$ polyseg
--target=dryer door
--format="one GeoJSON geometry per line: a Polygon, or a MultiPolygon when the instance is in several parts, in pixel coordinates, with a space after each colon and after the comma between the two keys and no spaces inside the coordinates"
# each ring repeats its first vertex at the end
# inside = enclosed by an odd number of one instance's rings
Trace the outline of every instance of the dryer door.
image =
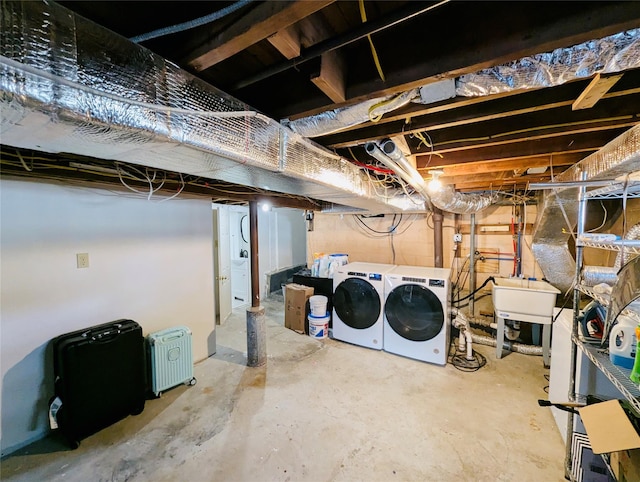
{"type": "Polygon", "coordinates": [[[381,311],[380,295],[376,290],[368,281],[357,278],[348,278],[339,284],[334,291],[333,300],[333,305],[335,310],[341,321],[351,328],[360,329],[365,329],[374,325],[379,318],[381,311]]]}
{"type": "Polygon", "coordinates": [[[389,294],[385,303],[385,315],[388,323],[395,332],[404,338],[413,341],[426,341],[432,339],[440,333],[443,327],[445,319],[442,304],[436,295],[426,287],[416,284],[404,284],[393,289],[389,294]]]}

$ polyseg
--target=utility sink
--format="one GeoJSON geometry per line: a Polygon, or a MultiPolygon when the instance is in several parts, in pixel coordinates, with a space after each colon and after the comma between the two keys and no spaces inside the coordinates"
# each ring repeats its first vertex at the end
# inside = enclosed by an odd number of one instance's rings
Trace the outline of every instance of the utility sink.
{"type": "Polygon", "coordinates": [[[560,291],[549,283],[543,281],[514,278],[495,278],[493,283],[492,298],[494,306],[495,320],[497,325],[496,344],[496,356],[498,360],[502,357],[504,338],[505,319],[541,324],[543,328],[542,339],[543,364],[548,367],[550,363],[550,349],[551,327],[556,298],[560,291]]]}
{"type": "Polygon", "coordinates": [[[510,319],[539,323],[545,323],[545,321],[539,321],[538,317],[548,318],[552,317],[557,295],[561,291],[545,281],[511,278],[495,278],[492,290],[492,299],[495,311],[498,316],[510,319]]]}

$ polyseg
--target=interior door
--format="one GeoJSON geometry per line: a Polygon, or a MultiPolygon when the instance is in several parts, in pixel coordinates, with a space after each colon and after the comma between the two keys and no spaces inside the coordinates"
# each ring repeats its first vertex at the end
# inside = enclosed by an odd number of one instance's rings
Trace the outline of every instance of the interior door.
{"type": "Polygon", "coordinates": [[[219,206],[216,210],[216,215],[214,218],[216,228],[215,233],[215,256],[217,269],[216,270],[215,283],[218,303],[217,318],[219,324],[224,323],[231,313],[232,309],[230,241],[229,208],[226,206],[219,206]]]}

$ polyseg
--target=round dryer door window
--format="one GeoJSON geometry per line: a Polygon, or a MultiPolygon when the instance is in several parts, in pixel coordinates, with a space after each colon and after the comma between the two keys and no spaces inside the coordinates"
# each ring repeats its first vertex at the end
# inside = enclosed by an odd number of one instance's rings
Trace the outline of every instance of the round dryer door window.
{"type": "Polygon", "coordinates": [[[380,295],[370,283],[362,279],[356,278],[348,278],[339,284],[336,288],[333,295],[333,305],[337,315],[343,323],[352,328],[361,329],[365,329],[374,325],[380,316],[381,310],[380,295]]]}
{"type": "Polygon", "coordinates": [[[436,295],[426,287],[415,284],[405,284],[395,288],[389,293],[385,305],[385,315],[388,323],[395,332],[404,338],[413,341],[426,341],[432,339],[440,333],[444,324],[444,315],[442,304],[436,295]]]}

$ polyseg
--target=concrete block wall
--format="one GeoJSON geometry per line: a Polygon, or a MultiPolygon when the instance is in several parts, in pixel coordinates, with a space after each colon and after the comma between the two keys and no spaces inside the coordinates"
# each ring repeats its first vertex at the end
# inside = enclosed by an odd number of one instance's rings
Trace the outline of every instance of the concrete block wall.
{"type": "MultiPolygon", "coordinates": [[[[426,214],[404,215],[393,237],[393,249],[390,236],[379,234],[388,231],[393,222],[393,215],[388,214],[383,217],[361,218],[362,222],[378,233],[367,231],[353,215],[316,214],[314,220],[314,230],[307,235],[308,242],[307,257],[308,263],[312,263],[314,253],[348,253],[350,262],[358,261],[380,263],[394,263],[393,251],[395,250],[395,264],[422,266],[433,266],[433,237],[432,222],[426,214]]],[[[445,229],[444,246],[444,265],[450,267],[451,240],[453,229],[445,229]]],[[[445,215],[444,226],[453,226],[453,215],[445,215]]]]}

